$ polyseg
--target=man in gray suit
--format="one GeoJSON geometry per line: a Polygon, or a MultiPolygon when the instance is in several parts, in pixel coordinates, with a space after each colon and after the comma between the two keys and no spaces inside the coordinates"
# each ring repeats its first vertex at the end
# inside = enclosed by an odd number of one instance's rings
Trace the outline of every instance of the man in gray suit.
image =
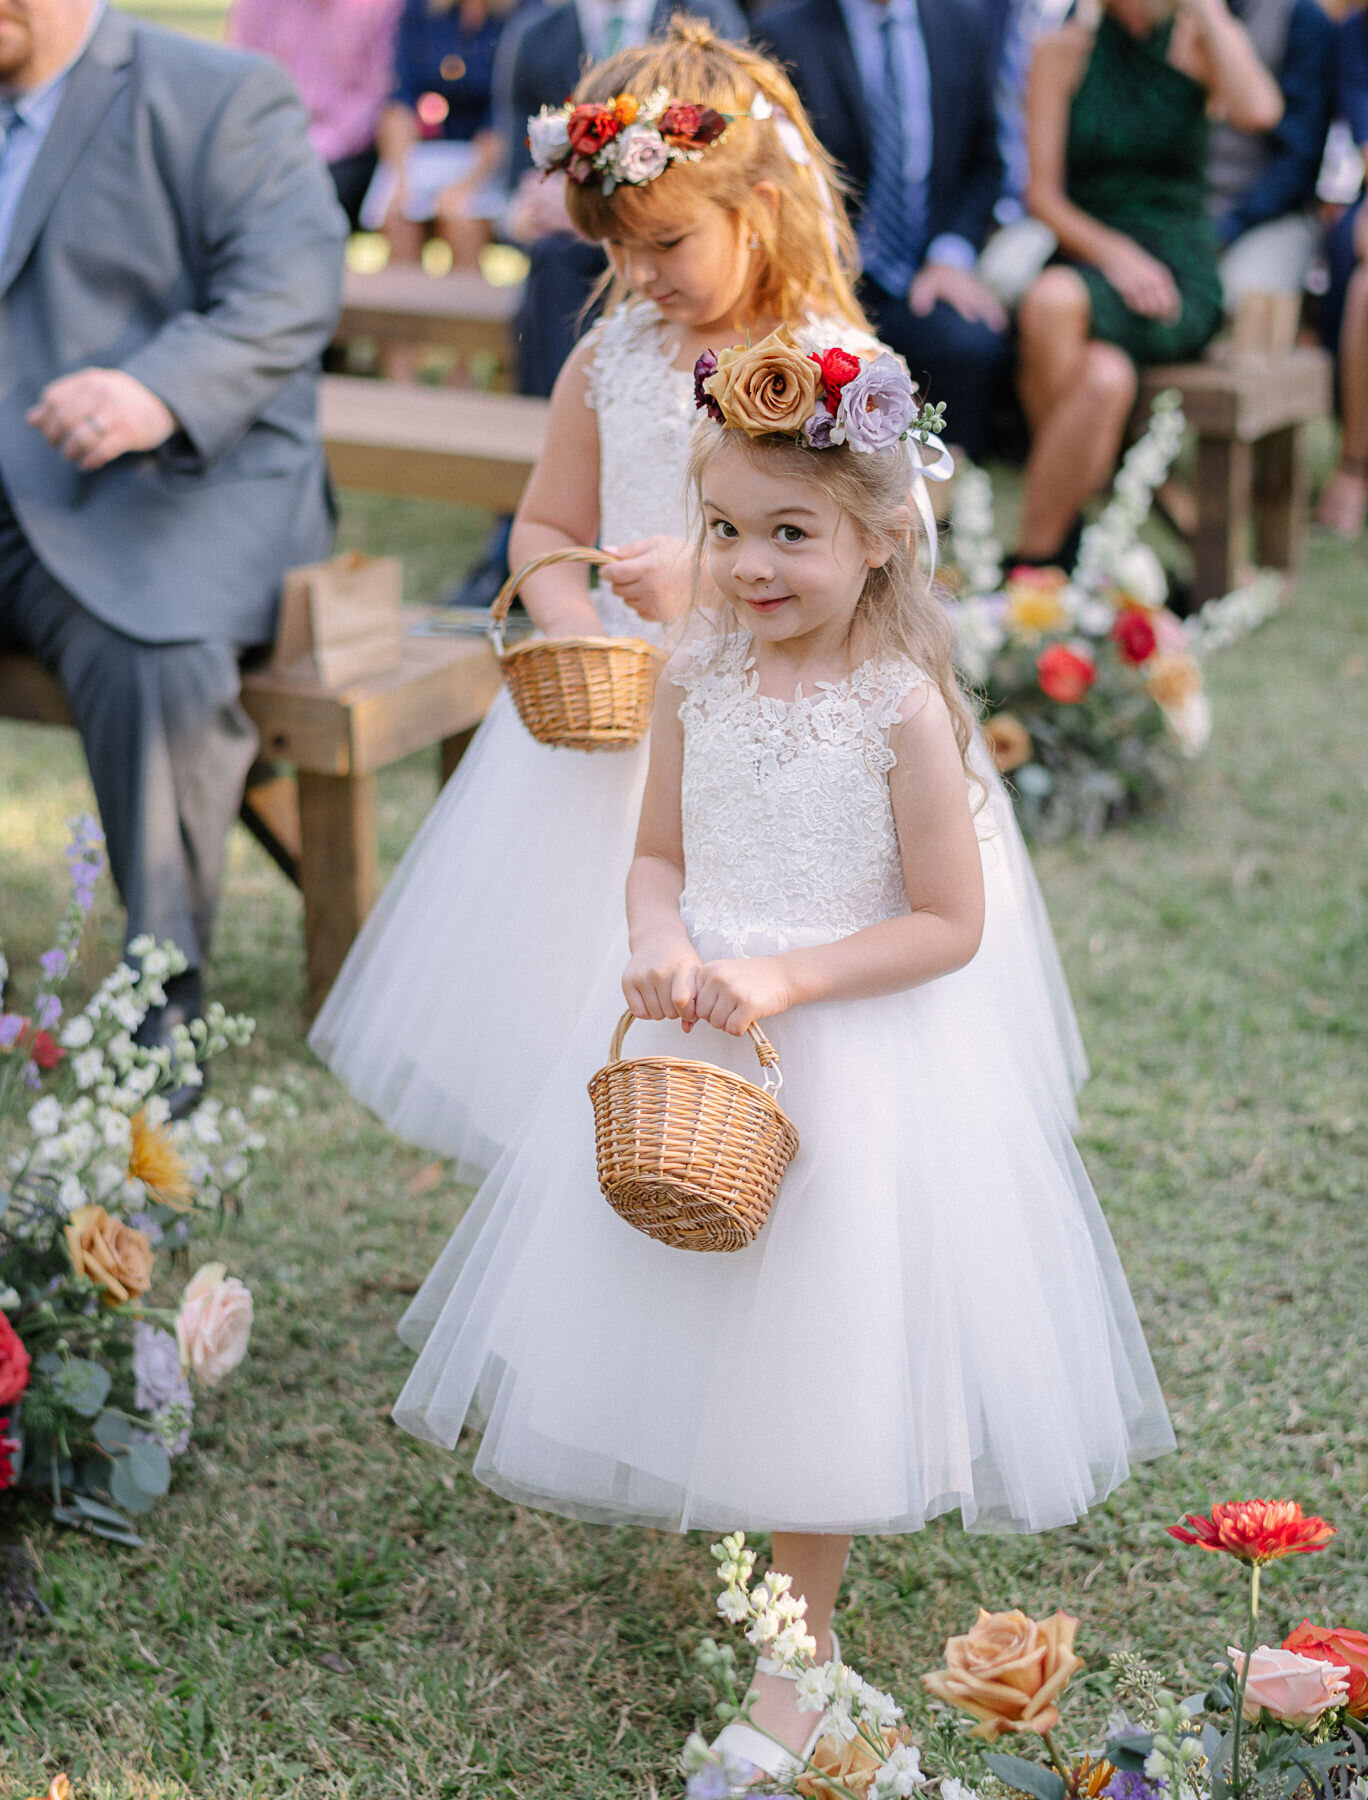
{"type": "Polygon", "coordinates": [[[0,648],[34,653],[63,683],[83,741],[130,935],[174,939],[192,963],[168,1012],[194,1013],[231,824],[256,741],[239,701],[239,655],[271,639],[283,570],[326,553],[333,525],[316,418],[316,369],[339,306],[344,221],[307,137],[307,117],[286,74],[272,63],[145,25],[90,0],[0,0],[0,648]]]}

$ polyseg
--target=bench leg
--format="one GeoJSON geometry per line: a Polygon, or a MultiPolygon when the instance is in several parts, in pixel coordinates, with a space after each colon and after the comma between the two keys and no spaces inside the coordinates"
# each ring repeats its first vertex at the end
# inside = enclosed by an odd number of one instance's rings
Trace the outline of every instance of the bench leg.
{"type": "Polygon", "coordinates": [[[1195,599],[1199,604],[1228,592],[1237,584],[1242,546],[1250,514],[1252,465],[1249,445],[1221,438],[1201,437],[1198,444],[1197,488],[1198,522],[1193,541],[1195,599]]]}
{"type": "Polygon", "coordinates": [[[304,903],[309,1015],[317,1011],[336,977],[348,951],[378,894],[378,877],[375,776],[334,776],[300,771],[299,784],[301,841],[300,880],[304,903]]]}
{"type": "Polygon", "coordinates": [[[454,772],[475,734],[477,727],[472,727],[442,740],[440,747],[440,783],[444,786],[454,772]]]}
{"type": "Polygon", "coordinates": [[[1254,446],[1254,508],[1257,558],[1261,566],[1292,569],[1299,558],[1305,533],[1308,501],[1308,476],[1305,454],[1305,427],[1289,426],[1268,435],[1254,446]]]}

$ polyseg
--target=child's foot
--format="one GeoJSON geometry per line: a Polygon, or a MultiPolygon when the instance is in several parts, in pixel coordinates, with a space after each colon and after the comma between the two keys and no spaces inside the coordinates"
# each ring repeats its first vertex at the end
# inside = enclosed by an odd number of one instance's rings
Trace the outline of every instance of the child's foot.
{"type": "Polygon", "coordinates": [[[1362,462],[1343,459],[1323,488],[1316,514],[1317,521],[1348,541],[1356,539],[1362,531],[1368,509],[1368,470],[1362,462]]]}

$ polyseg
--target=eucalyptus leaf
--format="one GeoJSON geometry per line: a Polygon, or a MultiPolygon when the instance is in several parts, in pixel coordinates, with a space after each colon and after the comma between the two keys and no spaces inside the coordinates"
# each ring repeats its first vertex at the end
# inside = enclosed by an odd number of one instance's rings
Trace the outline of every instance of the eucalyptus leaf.
{"type": "Polygon", "coordinates": [[[120,1529],[92,1520],[88,1526],[92,1534],[113,1542],[132,1548],[146,1548],[146,1540],[142,1538],[130,1527],[120,1529]]]}
{"type": "Polygon", "coordinates": [[[78,1494],[74,1498],[73,1506],[89,1520],[120,1528],[126,1531],[133,1529],[128,1521],[114,1509],[87,1496],[78,1494]]]}
{"type": "Polygon", "coordinates": [[[163,1495],[170,1489],[171,1465],[169,1454],[160,1443],[137,1442],[126,1453],[133,1475],[142,1490],[156,1497],[163,1495]]]}
{"type": "Polygon", "coordinates": [[[58,1396],[71,1411],[84,1418],[94,1418],[101,1410],[110,1390],[112,1379],[108,1371],[98,1364],[86,1359],[74,1358],[61,1365],[51,1378],[53,1387],[58,1396]]]}
{"type": "Polygon", "coordinates": [[[100,1447],[111,1454],[127,1449],[133,1442],[134,1425],[122,1414],[108,1410],[100,1413],[95,1423],[93,1433],[95,1440],[100,1447]]]}
{"type": "Polygon", "coordinates": [[[1121,1771],[1132,1773],[1143,1773],[1145,1762],[1153,1747],[1153,1734],[1146,1732],[1125,1732],[1107,1741],[1103,1753],[1104,1757],[1121,1771]]]}
{"type": "Polygon", "coordinates": [[[61,1504],[54,1503],[51,1510],[51,1516],[58,1522],[72,1527],[81,1528],[85,1522],[81,1514],[73,1509],[61,1504]]]}
{"type": "Polygon", "coordinates": [[[1058,1774],[1038,1763],[1009,1754],[989,1754],[986,1759],[989,1768],[1006,1786],[1033,1796],[1033,1800],[1066,1800],[1066,1786],[1058,1774]]]}
{"type": "Polygon", "coordinates": [[[132,1468],[130,1457],[123,1453],[112,1460],[108,1485],[111,1497],[117,1506],[132,1514],[141,1514],[150,1510],[158,1497],[157,1493],[144,1488],[139,1482],[132,1468]]]}

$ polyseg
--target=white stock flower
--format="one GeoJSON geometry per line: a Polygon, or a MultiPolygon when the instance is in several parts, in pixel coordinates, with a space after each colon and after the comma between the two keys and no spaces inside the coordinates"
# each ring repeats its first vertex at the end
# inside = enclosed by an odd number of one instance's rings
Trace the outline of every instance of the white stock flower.
{"type": "Polygon", "coordinates": [[[893,1727],[902,1715],[902,1709],[897,1705],[892,1696],[866,1681],[862,1683],[858,1704],[862,1718],[882,1729],[893,1727]]]}
{"type": "Polygon", "coordinates": [[[834,1699],[828,1706],[826,1714],[826,1726],[824,1735],[838,1742],[851,1742],[859,1735],[859,1726],[848,1705],[834,1699]]]}
{"type": "Polygon", "coordinates": [[[42,1138],[51,1138],[60,1130],[62,1123],[62,1107],[53,1095],[46,1095],[30,1108],[27,1116],[29,1126],[35,1136],[42,1138]]]}
{"type": "Polygon", "coordinates": [[[104,1067],[104,1053],[97,1047],[78,1053],[72,1060],[71,1069],[78,1088],[83,1091],[92,1088],[99,1079],[104,1067]]]}
{"type": "Polygon", "coordinates": [[[0,1311],[8,1311],[16,1309],[22,1304],[21,1297],[13,1287],[6,1287],[0,1294],[0,1311]]]}
{"type": "Polygon", "coordinates": [[[169,975],[171,968],[171,960],[165,949],[153,948],[142,957],[142,973],[144,980],[152,982],[161,982],[169,975]]]}
{"type": "Polygon", "coordinates": [[[252,1109],[257,1110],[272,1106],[277,1101],[277,1094],[275,1089],[261,1084],[255,1084],[250,1088],[248,1096],[248,1104],[252,1109]]]}
{"type": "Polygon", "coordinates": [[[218,1114],[211,1100],[196,1109],[188,1122],[194,1137],[201,1145],[210,1146],[221,1144],[223,1140],[219,1125],[218,1114]]]}
{"type": "Polygon", "coordinates": [[[69,1214],[73,1213],[88,1202],[88,1196],[79,1179],[74,1175],[67,1175],[61,1182],[58,1198],[62,1209],[69,1214]]]}
{"type": "MultiPolygon", "coordinates": [[[[156,948],[156,942],[153,936],[147,933],[141,933],[128,944],[128,954],[136,958],[144,958],[156,948]]],[[[127,969],[129,965],[120,965],[120,969],[127,969]]],[[[133,972],[130,968],[128,972],[131,976],[133,972]]]]}
{"type": "Polygon", "coordinates": [[[527,120],[527,132],[529,149],[533,163],[542,172],[549,170],[553,162],[563,154],[568,147],[568,118],[562,113],[552,113],[544,106],[539,116],[527,120]]]}
{"type": "Polygon", "coordinates": [[[60,1035],[60,1042],[64,1047],[74,1050],[82,1049],[91,1042],[94,1034],[94,1025],[87,1013],[78,1013],[68,1019],[60,1035]]]}
{"type": "Polygon", "coordinates": [[[112,1107],[103,1107],[98,1118],[98,1128],[105,1146],[110,1150],[123,1152],[126,1157],[131,1145],[131,1125],[127,1116],[112,1107]]]}
{"type": "Polygon", "coordinates": [[[1213,724],[1210,703],[1204,691],[1190,695],[1177,706],[1170,706],[1162,709],[1165,721],[1185,757],[1194,758],[1201,754],[1209,742],[1213,724]]]}
{"type": "Polygon", "coordinates": [[[881,1768],[876,1771],[870,1791],[875,1800],[905,1800],[927,1781],[921,1771],[919,1747],[912,1745],[899,1744],[894,1748],[881,1768]]]}
{"type": "Polygon", "coordinates": [[[113,1000],[109,1009],[116,1022],[131,1034],[141,1025],[144,1015],[144,1009],[140,1003],[130,995],[125,994],[118,996],[113,1000]]]}
{"type": "Polygon", "coordinates": [[[717,1609],[720,1615],[730,1623],[739,1624],[745,1621],[750,1615],[750,1604],[748,1596],[742,1591],[735,1588],[729,1588],[717,1597],[717,1609]]]}
{"type": "Polygon", "coordinates": [[[1107,637],[1116,621],[1116,614],[1108,602],[1091,596],[1084,596],[1079,599],[1073,613],[1074,621],[1079,631],[1085,635],[1097,638],[1107,637]]]}
{"type": "Polygon", "coordinates": [[[943,1777],[940,1786],[941,1800],[980,1800],[979,1791],[953,1776],[943,1777]]]}
{"type": "Polygon", "coordinates": [[[100,1162],[86,1172],[86,1184],[92,1191],[96,1200],[103,1203],[125,1180],[125,1170],[108,1162],[100,1162]]]}
{"type": "Polygon", "coordinates": [[[796,1677],[796,1699],[799,1710],[809,1712],[820,1712],[826,1710],[831,1694],[831,1664],[802,1669],[796,1677]]]}
{"type": "Polygon", "coordinates": [[[1129,598],[1150,609],[1162,607],[1166,601],[1168,589],[1167,577],[1157,555],[1147,544],[1136,542],[1124,549],[1113,561],[1111,571],[1113,581],[1129,598]]]}

